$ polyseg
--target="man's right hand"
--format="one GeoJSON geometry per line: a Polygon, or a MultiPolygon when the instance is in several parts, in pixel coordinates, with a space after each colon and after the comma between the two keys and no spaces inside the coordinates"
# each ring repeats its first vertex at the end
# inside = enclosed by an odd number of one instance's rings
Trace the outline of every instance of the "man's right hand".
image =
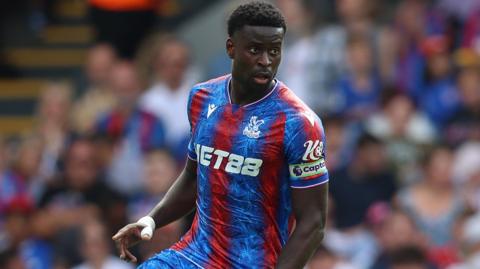
{"type": "Polygon", "coordinates": [[[149,214],[141,218],[138,222],[129,224],[118,231],[112,238],[116,242],[120,252],[120,258],[132,262],[136,262],[137,258],[127,249],[143,240],[149,240],[155,230],[155,227],[162,227],[188,214],[195,208],[197,185],[197,162],[189,158],[184,169],[162,200],[153,208],[149,214]],[[143,239],[141,235],[143,228],[150,225],[151,231],[146,230],[143,239]],[[155,221],[153,218],[155,215],[155,221]]]}
{"type": "Polygon", "coordinates": [[[137,244],[143,240],[149,240],[149,238],[141,238],[141,231],[146,225],[139,223],[132,223],[125,226],[116,233],[112,238],[115,241],[120,252],[120,258],[129,262],[137,262],[137,258],[127,249],[137,244]]]}

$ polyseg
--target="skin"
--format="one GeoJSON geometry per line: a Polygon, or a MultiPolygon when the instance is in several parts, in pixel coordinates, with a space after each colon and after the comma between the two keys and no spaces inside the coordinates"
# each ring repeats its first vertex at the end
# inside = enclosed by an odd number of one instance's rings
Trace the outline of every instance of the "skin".
{"type": "MultiPolygon", "coordinates": [[[[229,88],[233,104],[244,105],[256,101],[270,92],[275,84],[274,78],[281,60],[281,48],[284,36],[284,29],[280,27],[250,26],[244,26],[233,34],[226,42],[227,55],[233,60],[232,71],[232,81],[229,88]]],[[[276,268],[302,268],[319,245],[323,238],[326,216],[328,184],[326,183],[321,185],[304,189],[292,189],[292,205],[293,213],[296,219],[296,227],[289,240],[280,254],[276,268]]],[[[155,221],[157,227],[161,227],[188,214],[195,207],[197,176],[196,171],[197,163],[189,159],[182,173],[168,192],[165,197],[149,214],[155,221]]],[[[128,248],[142,240],[140,236],[142,225],[134,223],[123,227],[113,238],[119,246],[121,258],[135,262],[136,258],[129,252],[128,248]]]]}
{"type": "Polygon", "coordinates": [[[275,84],[273,80],[281,60],[281,50],[284,34],[283,28],[256,26],[244,26],[242,29],[235,32],[232,37],[228,38],[226,42],[226,48],[228,56],[233,60],[232,73],[232,82],[229,89],[231,94],[232,102],[239,105],[248,104],[263,97],[272,89],[275,84]],[[264,83],[260,83],[254,79],[258,77],[267,79],[264,83]]]}
{"type": "Polygon", "coordinates": [[[303,268],[316,249],[318,248],[324,236],[325,225],[326,221],[327,202],[328,190],[328,182],[321,185],[305,189],[292,189],[292,207],[296,222],[296,227],[280,254],[276,268],[281,269],[288,269],[303,268]]]}

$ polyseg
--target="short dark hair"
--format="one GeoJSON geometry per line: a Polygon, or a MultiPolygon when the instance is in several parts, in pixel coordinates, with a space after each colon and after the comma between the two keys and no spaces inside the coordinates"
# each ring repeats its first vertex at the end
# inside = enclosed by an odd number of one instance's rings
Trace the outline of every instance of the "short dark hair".
{"type": "Polygon", "coordinates": [[[364,131],[358,138],[356,145],[357,150],[358,149],[363,148],[370,145],[384,145],[384,142],[379,138],[372,134],[368,132],[364,131]]]}
{"type": "Polygon", "coordinates": [[[286,24],[285,19],[280,10],[273,5],[269,3],[261,1],[253,1],[241,5],[236,8],[231,14],[228,20],[228,34],[231,38],[236,31],[241,29],[244,25],[255,26],[261,26],[282,27],[286,32],[286,24]]]}

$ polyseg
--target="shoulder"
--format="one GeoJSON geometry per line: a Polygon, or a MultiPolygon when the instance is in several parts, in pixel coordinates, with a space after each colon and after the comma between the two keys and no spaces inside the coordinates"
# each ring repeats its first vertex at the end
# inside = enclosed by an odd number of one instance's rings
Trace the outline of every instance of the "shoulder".
{"type": "Polygon", "coordinates": [[[226,100],[225,90],[231,75],[226,75],[203,82],[194,85],[190,91],[187,104],[188,108],[188,113],[190,116],[199,114],[205,107],[206,104],[212,102],[218,104],[224,103],[226,100]]]}
{"type": "Polygon", "coordinates": [[[311,108],[302,101],[299,97],[295,95],[293,91],[289,89],[286,85],[281,82],[281,84],[278,92],[278,96],[279,100],[278,104],[281,110],[285,112],[286,116],[287,123],[293,124],[295,125],[299,124],[303,125],[309,123],[309,125],[314,126],[316,122],[321,126],[321,120],[311,108]]]}
{"type": "Polygon", "coordinates": [[[190,97],[203,93],[211,94],[221,89],[224,89],[230,77],[230,75],[225,75],[195,84],[192,88],[190,92],[190,97]]]}
{"type": "Polygon", "coordinates": [[[194,88],[201,87],[199,88],[206,87],[211,88],[225,83],[229,80],[231,75],[229,74],[227,74],[222,76],[210,79],[206,81],[198,83],[194,85],[194,88]]]}
{"type": "Polygon", "coordinates": [[[311,110],[306,103],[302,100],[284,83],[280,81],[279,82],[279,86],[278,93],[277,95],[280,101],[285,104],[288,108],[293,109],[300,111],[311,110]]]}

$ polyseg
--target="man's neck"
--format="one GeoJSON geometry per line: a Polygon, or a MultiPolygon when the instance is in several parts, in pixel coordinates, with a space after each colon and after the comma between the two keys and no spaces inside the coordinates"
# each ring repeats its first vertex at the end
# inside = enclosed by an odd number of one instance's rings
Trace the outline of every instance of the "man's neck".
{"type": "Polygon", "coordinates": [[[264,97],[272,90],[276,83],[273,79],[268,86],[262,89],[257,87],[257,89],[251,88],[232,78],[232,79],[229,85],[228,84],[231,102],[238,105],[244,105],[252,103],[259,100],[264,97]]]}

